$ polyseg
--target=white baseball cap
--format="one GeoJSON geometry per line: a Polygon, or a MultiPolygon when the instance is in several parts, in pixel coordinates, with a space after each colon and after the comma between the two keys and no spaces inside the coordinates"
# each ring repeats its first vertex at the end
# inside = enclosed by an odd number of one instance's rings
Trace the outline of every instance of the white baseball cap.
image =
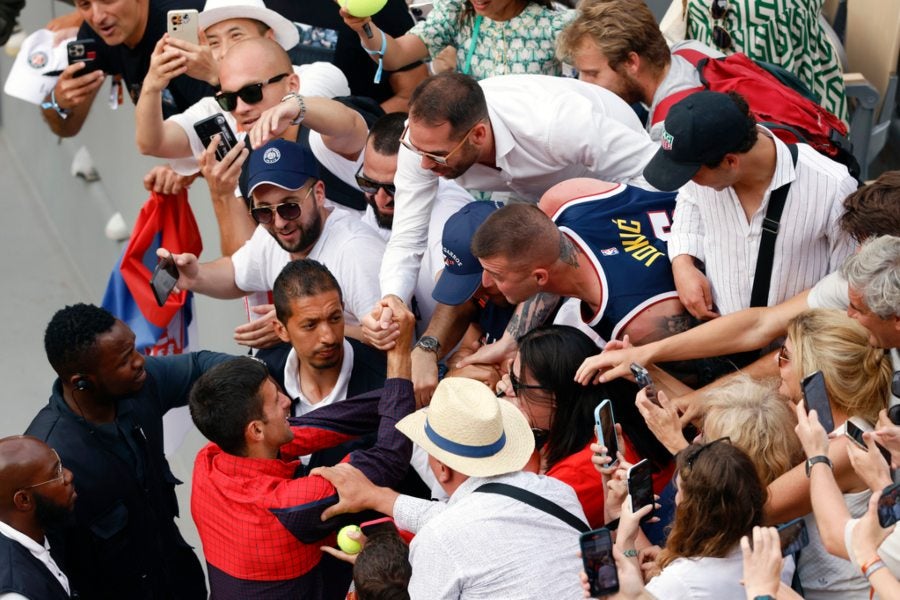
{"type": "Polygon", "coordinates": [[[223,21],[231,19],[252,19],[262,22],[272,29],[275,41],[287,51],[299,43],[299,33],[295,25],[289,20],[278,13],[266,7],[262,0],[207,0],[203,10],[199,15],[199,26],[204,31],[211,26],[223,21]]]}
{"type": "Polygon", "coordinates": [[[41,28],[28,36],[23,43],[4,86],[4,91],[9,95],[37,105],[41,104],[54,87],[58,79],[58,75],[47,75],[47,73],[60,72],[68,66],[67,50],[66,45],[69,40],[65,40],[54,47],[54,32],[41,28]]]}

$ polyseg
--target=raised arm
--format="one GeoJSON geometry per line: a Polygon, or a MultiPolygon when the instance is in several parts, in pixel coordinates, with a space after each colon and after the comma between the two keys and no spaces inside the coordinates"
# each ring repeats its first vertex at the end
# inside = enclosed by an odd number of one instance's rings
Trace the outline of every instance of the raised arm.
{"type": "Polygon", "coordinates": [[[166,46],[167,33],[157,43],[151,56],[149,70],[142,83],[141,93],[135,108],[135,138],[138,149],[141,154],[165,158],[179,158],[191,156],[190,142],[184,130],[174,122],[164,120],[162,109],[162,93],[172,79],[184,73],[187,69],[186,60],[177,48],[166,46]]]}
{"type": "Polygon", "coordinates": [[[368,132],[367,126],[360,113],[333,99],[295,94],[287,97],[283,101],[263,112],[248,134],[253,148],[260,147],[270,140],[279,136],[298,120],[306,127],[321,134],[324,144],[332,151],[350,160],[355,160],[364,147],[368,132]]]}
{"type": "MultiPolygon", "coordinates": [[[[342,8],[340,14],[346,24],[359,35],[363,47],[372,52],[378,52],[384,47],[383,69],[390,71],[394,71],[417,61],[426,60],[429,56],[429,52],[424,42],[418,37],[412,34],[408,34],[395,38],[389,35],[375,25],[369,17],[361,18],[354,17],[342,8]],[[371,32],[371,36],[366,32],[366,28],[371,32]]],[[[373,53],[372,59],[377,61],[379,57],[373,53]]]]}

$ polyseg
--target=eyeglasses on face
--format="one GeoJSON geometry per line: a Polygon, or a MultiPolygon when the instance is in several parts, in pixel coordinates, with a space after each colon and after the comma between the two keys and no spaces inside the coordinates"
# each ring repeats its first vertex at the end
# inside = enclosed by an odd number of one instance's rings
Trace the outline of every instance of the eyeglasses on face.
{"type": "Polygon", "coordinates": [[[782,345],[779,350],[777,357],[777,362],[779,367],[783,367],[785,363],[789,363],[791,361],[791,357],[789,355],[787,350],[786,345],[782,345]]]}
{"type": "Polygon", "coordinates": [[[531,429],[535,442],[535,450],[540,451],[546,444],[548,440],[549,436],[549,430],[540,428],[532,427],[531,429]]]}
{"type": "Polygon", "coordinates": [[[366,176],[362,171],[363,167],[361,164],[355,175],[356,182],[359,188],[366,194],[375,195],[379,189],[383,189],[390,197],[394,197],[396,189],[393,183],[385,183],[376,181],[366,176]]]}
{"type": "Polygon", "coordinates": [[[460,149],[477,126],[481,121],[479,120],[469,129],[457,145],[446,154],[440,155],[420,150],[414,146],[407,138],[409,127],[408,122],[401,135],[400,141],[405,147],[419,156],[426,158],[439,165],[447,167],[450,157],[460,149]]]}
{"type": "Polygon", "coordinates": [[[263,97],[263,89],[266,85],[280,81],[289,75],[289,73],[282,73],[262,82],[247,85],[236,91],[232,92],[219,91],[215,96],[216,101],[222,109],[231,112],[236,108],[238,97],[247,104],[255,104],[261,101],[263,97]]]}
{"type": "Polygon", "coordinates": [[[63,466],[58,454],[55,450],[52,450],[54,456],[56,460],[56,476],[51,479],[45,481],[20,488],[20,491],[31,489],[51,483],[64,481],[64,473],[63,466]]]}
{"type": "Polygon", "coordinates": [[[528,384],[523,383],[520,378],[515,375],[513,368],[513,362],[510,360],[508,372],[511,387],[516,396],[520,395],[523,390],[539,390],[550,391],[545,386],[528,384]]]}
{"type": "Polygon", "coordinates": [[[726,436],[715,440],[701,446],[688,457],[687,456],[686,465],[689,469],[693,469],[694,464],[698,457],[707,449],[719,443],[726,442],[731,443],[730,437],[726,436]]]}
{"type": "MultiPolygon", "coordinates": [[[[291,221],[300,217],[302,210],[299,202],[286,202],[275,205],[266,205],[254,207],[249,211],[251,216],[257,224],[267,225],[273,222],[275,213],[284,220],[291,221]]],[[[310,187],[301,202],[307,198],[313,191],[315,187],[310,187]]]]}

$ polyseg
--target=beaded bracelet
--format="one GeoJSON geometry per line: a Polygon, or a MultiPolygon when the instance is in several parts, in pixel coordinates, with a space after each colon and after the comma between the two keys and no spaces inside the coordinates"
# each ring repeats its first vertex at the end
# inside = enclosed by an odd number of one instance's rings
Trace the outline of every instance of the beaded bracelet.
{"type": "Polygon", "coordinates": [[[378,67],[374,79],[374,83],[380,83],[383,71],[383,60],[387,46],[386,34],[381,30],[382,42],[380,50],[370,50],[361,43],[362,47],[369,55],[373,56],[378,55],[378,67]]]}

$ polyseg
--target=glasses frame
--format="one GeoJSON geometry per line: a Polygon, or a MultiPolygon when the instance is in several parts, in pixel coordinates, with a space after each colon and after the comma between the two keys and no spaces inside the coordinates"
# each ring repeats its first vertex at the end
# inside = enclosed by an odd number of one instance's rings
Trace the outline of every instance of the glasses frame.
{"type": "Polygon", "coordinates": [[[729,436],[725,436],[700,446],[700,448],[691,454],[691,456],[687,457],[685,462],[686,466],[689,470],[692,470],[696,459],[707,449],[719,443],[726,442],[730,444],[731,441],[729,436]]]}
{"type": "Polygon", "coordinates": [[[315,184],[309,188],[307,192],[300,201],[295,201],[285,202],[274,205],[257,206],[250,209],[249,213],[254,222],[260,225],[269,225],[275,222],[274,214],[277,213],[284,221],[293,221],[299,219],[302,214],[302,208],[301,203],[305,201],[315,188],[315,184]],[[295,205],[298,211],[296,217],[289,218],[282,214],[281,207],[290,207],[295,205]],[[259,214],[268,214],[265,220],[258,219],[258,215],[253,213],[257,210],[259,214]]]}
{"type": "Polygon", "coordinates": [[[420,150],[414,146],[406,139],[409,131],[409,122],[405,127],[400,137],[400,141],[402,145],[414,153],[421,157],[426,158],[439,165],[444,166],[448,166],[449,158],[460,149],[474,130],[482,121],[480,119],[469,129],[457,145],[444,155],[438,155],[428,152],[420,150]]]}
{"type": "Polygon", "coordinates": [[[383,183],[370,178],[363,173],[363,165],[361,164],[355,175],[355,179],[358,187],[366,194],[374,196],[381,188],[392,198],[396,195],[396,188],[394,183],[383,183]]]}
{"type": "Polygon", "coordinates": [[[522,390],[540,390],[549,392],[553,392],[549,388],[540,385],[524,384],[519,377],[514,374],[513,367],[513,361],[510,361],[508,368],[508,374],[510,382],[510,387],[516,396],[520,395],[522,390]]]}
{"type": "Polygon", "coordinates": [[[237,98],[239,98],[247,104],[251,105],[259,103],[263,98],[262,88],[269,84],[279,82],[291,74],[286,72],[277,75],[265,81],[246,85],[238,90],[231,92],[218,91],[215,95],[215,100],[222,109],[231,112],[237,108],[237,98]]]}
{"type": "Polygon", "coordinates": [[[710,16],[715,20],[721,20],[725,18],[729,11],[729,5],[728,0],[712,0],[709,7],[710,16]]]}
{"type": "Polygon", "coordinates": [[[786,363],[791,363],[791,358],[788,354],[787,350],[786,345],[782,345],[780,348],[776,357],[778,366],[781,367],[786,363]]]}
{"type": "Polygon", "coordinates": [[[65,474],[62,462],[58,454],[55,450],[51,449],[51,450],[56,458],[57,468],[57,475],[53,478],[45,481],[20,488],[16,491],[23,491],[31,489],[55,482],[64,480],[65,474]]]}

